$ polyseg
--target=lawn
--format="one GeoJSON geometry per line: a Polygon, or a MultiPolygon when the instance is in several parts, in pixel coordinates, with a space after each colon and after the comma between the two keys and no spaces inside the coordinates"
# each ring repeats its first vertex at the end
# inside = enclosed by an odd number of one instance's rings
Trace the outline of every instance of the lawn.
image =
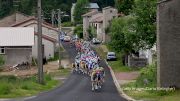
{"type": "Polygon", "coordinates": [[[69,69],[62,69],[57,72],[44,75],[44,79],[45,83],[42,85],[37,83],[37,77],[36,75],[29,77],[23,77],[7,76],[0,76],[0,98],[14,98],[21,97],[32,96],[37,94],[41,92],[50,90],[62,84],[62,81],[52,79],[54,78],[52,77],[67,77],[69,75],[70,71],[69,69]]]}

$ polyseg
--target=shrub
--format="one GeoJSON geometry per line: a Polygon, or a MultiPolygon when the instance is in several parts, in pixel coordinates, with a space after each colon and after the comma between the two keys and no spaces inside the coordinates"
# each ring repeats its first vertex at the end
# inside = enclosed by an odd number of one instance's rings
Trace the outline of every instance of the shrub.
{"type": "Polygon", "coordinates": [[[24,82],[21,84],[21,89],[30,90],[34,88],[33,84],[31,83],[33,82],[26,82],[28,81],[24,82]]]}
{"type": "Polygon", "coordinates": [[[52,79],[51,75],[47,74],[46,76],[45,74],[45,80],[47,81],[51,81],[52,79]]]}
{"type": "Polygon", "coordinates": [[[141,86],[145,87],[143,86],[148,87],[156,87],[157,75],[157,69],[155,65],[152,65],[141,69],[140,74],[140,75],[137,80],[136,83],[136,85],[139,87],[143,87],[141,86]],[[144,80],[147,80],[148,81],[147,85],[145,85],[144,80]]]}
{"type": "Polygon", "coordinates": [[[12,88],[12,85],[7,82],[8,81],[4,81],[0,83],[0,95],[5,95],[10,93],[12,88]]]}
{"type": "Polygon", "coordinates": [[[62,23],[62,26],[65,27],[70,27],[74,25],[74,23],[70,22],[66,22],[62,23]]]}
{"type": "Polygon", "coordinates": [[[78,25],[74,30],[74,34],[77,34],[79,38],[83,38],[83,26],[82,25],[78,25]]]}
{"type": "Polygon", "coordinates": [[[8,76],[0,76],[0,81],[2,81],[13,82],[17,80],[17,77],[13,76],[14,75],[10,75],[8,76]]]}

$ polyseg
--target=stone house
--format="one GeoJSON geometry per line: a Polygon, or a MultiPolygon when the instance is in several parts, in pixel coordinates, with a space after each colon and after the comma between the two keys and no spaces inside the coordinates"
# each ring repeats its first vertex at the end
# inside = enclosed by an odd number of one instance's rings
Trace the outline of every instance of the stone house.
{"type": "Polygon", "coordinates": [[[118,10],[112,7],[109,6],[104,8],[103,7],[102,12],[95,10],[87,13],[81,16],[83,16],[83,33],[86,39],[87,39],[88,35],[88,31],[87,31],[91,25],[92,26],[96,29],[97,38],[103,42],[104,42],[108,41],[108,37],[106,33],[106,30],[111,23],[112,19],[116,18],[117,16],[118,18],[118,10]]]}
{"type": "Polygon", "coordinates": [[[99,40],[103,40],[103,35],[102,37],[103,29],[103,14],[101,13],[99,13],[91,17],[90,21],[90,25],[96,29],[96,31],[97,35],[96,35],[99,40]]]}
{"type": "Polygon", "coordinates": [[[83,34],[85,35],[82,35],[86,38],[84,39],[87,39],[88,35],[89,37],[88,30],[90,26],[90,21],[93,15],[97,15],[95,14],[99,13],[98,10],[95,10],[91,11],[81,16],[83,16],[83,34]]]}
{"type": "Polygon", "coordinates": [[[32,27],[15,27],[17,28],[9,27],[0,27],[0,56],[1,54],[4,58],[5,62],[5,66],[12,66],[18,64],[23,64],[21,63],[26,62],[31,63],[32,57],[32,47],[34,44],[34,28],[32,27]]]}

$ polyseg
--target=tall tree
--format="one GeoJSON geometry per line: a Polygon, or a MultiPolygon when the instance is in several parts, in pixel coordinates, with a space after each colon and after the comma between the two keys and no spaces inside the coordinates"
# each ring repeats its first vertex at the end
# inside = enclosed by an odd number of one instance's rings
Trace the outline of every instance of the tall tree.
{"type": "Polygon", "coordinates": [[[0,18],[1,18],[8,15],[9,14],[13,11],[12,7],[13,9],[13,0],[0,0],[0,18]]]}
{"type": "Polygon", "coordinates": [[[88,10],[87,11],[86,6],[87,8],[89,3],[88,0],[77,0],[77,1],[74,11],[74,17],[75,23],[82,23],[82,15],[86,13],[88,10]]]}
{"type": "Polygon", "coordinates": [[[133,7],[134,3],[134,0],[115,0],[115,5],[119,12],[121,12],[125,14],[126,15],[128,15],[133,7]]]}
{"type": "Polygon", "coordinates": [[[139,40],[139,45],[143,48],[149,48],[153,47],[156,41],[156,6],[157,0],[150,0],[152,1],[146,0],[136,0],[135,7],[133,11],[136,17],[136,23],[137,23],[136,27],[137,33],[136,33],[139,38],[140,42],[139,40]]]}
{"type": "Polygon", "coordinates": [[[135,22],[135,18],[132,16],[127,16],[119,18],[113,20],[112,24],[110,28],[110,35],[112,39],[110,43],[110,47],[116,51],[119,52],[129,53],[133,51],[133,50],[137,50],[137,46],[136,44],[138,40],[136,36],[135,22]]]}
{"type": "Polygon", "coordinates": [[[36,4],[37,4],[35,0],[21,0],[21,2],[19,4],[18,12],[19,11],[23,13],[29,15],[33,15],[31,14],[35,13],[36,8],[36,4]]]}

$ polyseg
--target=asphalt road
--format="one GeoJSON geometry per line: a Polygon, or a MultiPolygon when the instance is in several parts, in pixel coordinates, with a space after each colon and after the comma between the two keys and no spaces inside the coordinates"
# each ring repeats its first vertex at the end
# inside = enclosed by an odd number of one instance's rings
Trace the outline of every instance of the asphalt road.
{"type": "MultiPolygon", "coordinates": [[[[91,89],[90,77],[79,74],[71,74],[69,77],[62,86],[58,87],[55,89],[51,91],[42,93],[31,99],[25,100],[26,101],[125,101],[119,94],[113,82],[112,77],[106,64],[105,65],[105,61],[101,61],[100,65],[104,67],[105,67],[106,74],[105,83],[103,86],[103,88],[98,92],[92,92],[91,89]]],[[[73,60],[74,62],[74,57],[75,57],[77,52],[76,52],[74,48],[69,48],[71,47],[67,44],[69,43],[63,43],[63,45],[68,52],[72,62],[73,60]]]]}

